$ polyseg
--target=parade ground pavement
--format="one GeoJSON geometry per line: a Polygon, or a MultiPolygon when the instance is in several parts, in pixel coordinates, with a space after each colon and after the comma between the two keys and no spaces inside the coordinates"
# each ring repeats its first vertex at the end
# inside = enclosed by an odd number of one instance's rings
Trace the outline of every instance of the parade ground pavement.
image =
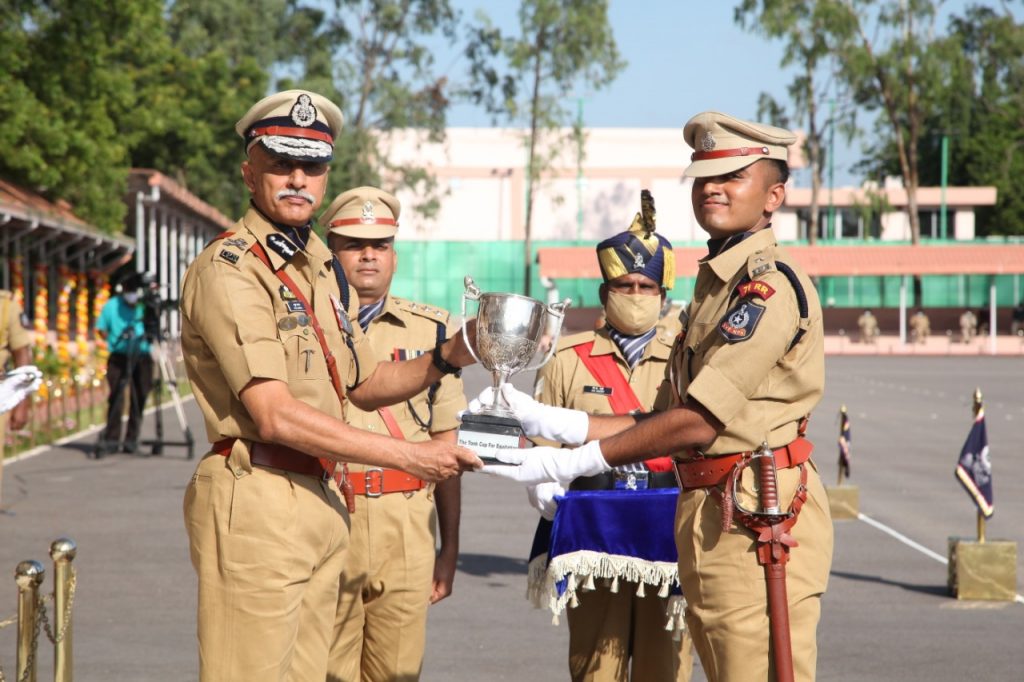
{"type": "MultiPolygon", "coordinates": [[[[1019,356],[828,357],[826,394],[810,422],[809,437],[816,445],[815,460],[827,486],[836,483],[838,410],[845,403],[852,422],[852,484],[859,486],[861,519],[835,522],[835,553],[819,631],[818,680],[1018,680],[1024,667],[1024,596],[1013,602],[966,602],[947,596],[947,537],[976,537],[976,509],[953,476],[957,458],[972,421],[971,396],[977,386],[983,391],[994,474],[995,514],[986,527],[988,538],[1017,542],[1017,595],[1024,572],[1024,362],[1019,356]]],[[[197,441],[196,460],[187,461],[183,448],[167,446],[162,456],[113,455],[97,461],[87,457],[95,432],[6,464],[2,500],[11,513],[0,515],[0,586],[0,622],[16,612],[15,565],[33,558],[47,566],[43,592],[52,592],[51,541],[65,535],[77,542],[77,590],[73,606],[74,673],[76,681],[179,682],[197,679],[197,651],[195,635],[196,579],[188,557],[181,507],[184,490],[204,449],[205,432],[194,400],[183,403],[197,441]]],[[[537,517],[520,487],[479,474],[463,476],[461,553],[453,596],[431,608],[423,680],[448,682],[506,680],[537,682],[567,679],[567,626],[552,626],[550,612],[534,609],[526,599],[526,559],[537,517]]],[[[0,663],[9,680],[14,678],[15,627],[0,629],[0,663]]],[[[52,647],[41,638],[39,680],[52,679],[52,647]]],[[[479,368],[467,372],[467,392],[474,396],[489,379],[479,368]]],[[[174,411],[165,410],[162,418],[170,441],[181,438],[174,411]]],[[[519,375],[515,383],[526,389],[532,377],[519,375]]],[[[155,416],[148,415],[145,426],[151,435],[155,416]]],[[[705,679],[698,665],[693,679],[705,679]]]]}

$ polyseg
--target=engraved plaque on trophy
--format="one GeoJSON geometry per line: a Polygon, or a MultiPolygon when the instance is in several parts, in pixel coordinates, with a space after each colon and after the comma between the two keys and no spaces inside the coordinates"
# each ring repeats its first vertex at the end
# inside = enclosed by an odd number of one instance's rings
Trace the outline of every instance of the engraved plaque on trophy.
{"type": "Polygon", "coordinates": [[[518,372],[536,370],[548,361],[555,351],[566,309],[570,303],[570,299],[546,305],[534,299],[522,295],[502,293],[482,293],[467,275],[462,303],[462,317],[466,319],[467,301],[476,301],[478,305],[476,324],[476,345],[471,344],[463,326],[464,340],[477,361],[493,375],[494,403],[484,406],[478,413],[465,413],[458,434],[458,444],[474,450],[486,464],[501,464],[490,454],[495,449],[512,449],[524,447],[527,442],[519,422],[500,396],[498,388],[518,372]],[[547,331],[553,335],[550,347],[537,365],[529,365],[547,331]]]}

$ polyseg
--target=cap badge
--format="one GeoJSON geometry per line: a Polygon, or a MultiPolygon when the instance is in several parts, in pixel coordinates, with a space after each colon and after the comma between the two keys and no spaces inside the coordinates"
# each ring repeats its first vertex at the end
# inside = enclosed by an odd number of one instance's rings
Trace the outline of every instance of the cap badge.
{"type": "Polygon", "coordinates": [[[317,113],[315,106],[312,104],[311,99],[308,94],[300,94],[290,113],[291,120],[297,125],[301,127],[309,127],[316,121],[317,113]]]}
{"type": "Polygon", "coordinates": [[[710,131],[705,131],[701,138],[700,144],[703,152],[709,152],[714,149],[716,145],[716,141],[710,131]]]}
{"type": "Polygon", "coordinates": [[[637,253],[634,258],[633,265],[633,270],[641,270],[645,268],[645,262],[643,257],[641,253],[637,253]]]}
{"type": "Polygon", "coordinates": [[[375,223],[376,221],[373,204],[371,201],[367,201],[363,204],[362,208],[361,223],[375,223]]]}

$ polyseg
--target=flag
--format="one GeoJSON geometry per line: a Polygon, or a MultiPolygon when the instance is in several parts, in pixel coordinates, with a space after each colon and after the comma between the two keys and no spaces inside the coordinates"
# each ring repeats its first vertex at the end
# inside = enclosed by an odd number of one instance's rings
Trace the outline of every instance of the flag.
{"type": "Polygon", "coordinates": [[[838,440],[839,450],[839,468],[842,476],[847,479],[850,475],[850,446],[851,442],[850,421],[845,406],[841,409],[840,420],[840,432],[838,440]]]}
{"type": "Polygon", "coordinates": [[[992,474],[983,409],[979,407],[972,426],[960,454],[955,474],[957,478],[972,498],[985,518],[991,517],[994,511],[993,502],[992,474]]]}

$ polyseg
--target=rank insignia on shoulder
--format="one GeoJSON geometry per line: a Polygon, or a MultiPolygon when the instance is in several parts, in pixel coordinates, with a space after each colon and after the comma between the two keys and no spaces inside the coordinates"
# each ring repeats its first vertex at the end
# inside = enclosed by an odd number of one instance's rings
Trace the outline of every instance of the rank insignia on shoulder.
{"type": "Polygon", "coordinates": [[[773,268],[772,263],[765,263],[758,266],[753,269],[750,274],[752,277],[756,277],[772,270],[773,268]]]}
{"type": "Polygon", "coordinates": [[[240,257],[237,253],[225,249],[220,251],[219,257],[233,264],[237,263],[240,257]]]}
{"type": "Polygon", "coordinates": [[[281,300],[285,301],[294,300],[297,298],[293,292],[285,285],[281,285],[279,288],[279,292],[281,300]]]}
{"type": "Polygon", "coordinates": [[[305,312],[305,306],[301,301],[293,299],[293,300],[286,300],[286,306],[289,312],[305,312]]]}
{"type": "Polygon", "coordinates": [[[595,394],[609,396],[613,394],[613,389],[610,387],[599,386],[589,385],[585,385],[582,390],[584,394],[585,393],[595,394]]]}
{"type": "Polygon", "coordinates": [[[725,315],[719,324],[719,330],[724,339],[730,343],[734,343],[746,340],[752,336],[766,309],[764,306],[748,301],[739,301],[736,306],[725,315]]]}
{"type": "Polygon", "coordinates": [[[223,245],[225,246],[243,249],[248,247],[248,243],[245,239],[241,238],[232,238],[223,240],[223,245]]]}
{"type": "Polygon", "coordinates": [[[289,260],[298,253],[298,247],[288,239],[282,235],[277,233],[269,233],[266,238],[267,245],[280,256],[285,260],[289,260]]]}
{"type": "Polygon", "coordinates": [[[736,289],[736,293],[739,298],[743,298],[749,296],[756,296],[764,300],[769,299],[776,291],[764,281],[754,280],[753,281],[742,283],[736,289]]]}

